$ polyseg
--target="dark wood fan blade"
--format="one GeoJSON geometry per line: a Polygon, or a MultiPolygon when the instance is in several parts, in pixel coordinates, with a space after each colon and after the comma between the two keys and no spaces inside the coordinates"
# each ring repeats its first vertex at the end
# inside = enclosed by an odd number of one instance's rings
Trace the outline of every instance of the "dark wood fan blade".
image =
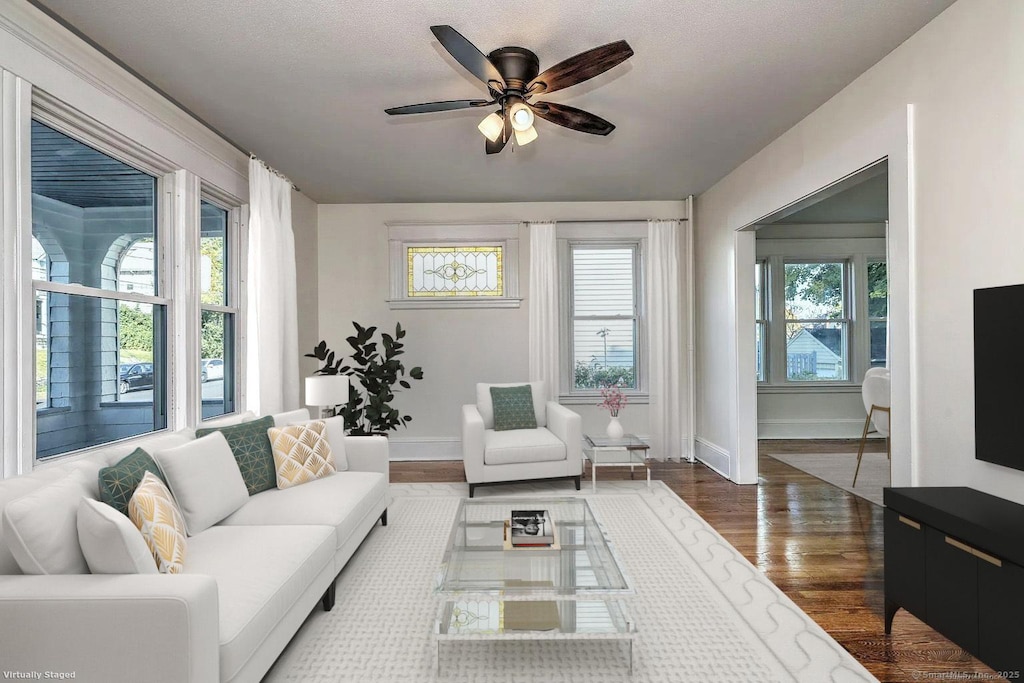
{"type": "Polygon", "coordinates": [[[444,101],[410,105],[390,108],[385,110],[386,114],[393,115],[426,113],[456,110],[489,105],[494,103],[494,101],[480,100],[456,100],[454,101],[444,101]]]}
{"type": "Polygon", "coordinates": [[[504,128],[503,133],[494,143],[485,138],[486,146],[486,155],[495,154],[501,152],[513,134],[513,130],[511,126],[511,121],[509,117],[505,116],[504,121],[504,128]]]}
{"type": "Polygon", "coordinates": [[[527,88],[528,92],[535,95],[553,92],[583,82],[601,74],[631,57],[635,53],[625,40],[621,40],[586,51],[568,59],[546,70],[531,81],[527,88]]]}
{"type": "Polygon", "coordinates": [[[569,106],[550,102],[538,102],[531,105],[536,115],[548,121],[570,129],[595,135],[605,136],[612,132],[615,128],[614,124],[586,111],[569,106]]]}
{"type": "Polygon", "coordinates": [[[432,32],[441,44],[455,59],[471,73],[494,90],[504,90],[505,82],[495,66],[490,61],[480,50],[457,31],[448,25],[431,26],[432,32]]]}

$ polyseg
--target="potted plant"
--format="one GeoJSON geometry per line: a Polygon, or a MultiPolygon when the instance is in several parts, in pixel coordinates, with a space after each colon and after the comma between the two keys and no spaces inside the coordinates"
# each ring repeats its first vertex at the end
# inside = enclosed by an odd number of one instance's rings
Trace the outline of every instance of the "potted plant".
{"type": "Polygon", "coordinates": [[[324,364],[316,373],[328,375],[345,374],[358,380],[359,389],[350,393],[349,401],[338,411],[344,418],[346,429],[350,435],[384,435],[400,426],[405,426],[414,419],[390,405],[399,391],[412,388],[408,380],[422,380],[423,372],[419,366],[407,371],[399,357],[405,353],[403,339],[407,333],[398,322],[394,335],[381,332],[379,342],[375,340],[376,326],[364,327],[353,321],[357,333],[345,339],[353,350],[349,362],[329,348],[322,339],[307,357],[315,358],[324,364]]]}

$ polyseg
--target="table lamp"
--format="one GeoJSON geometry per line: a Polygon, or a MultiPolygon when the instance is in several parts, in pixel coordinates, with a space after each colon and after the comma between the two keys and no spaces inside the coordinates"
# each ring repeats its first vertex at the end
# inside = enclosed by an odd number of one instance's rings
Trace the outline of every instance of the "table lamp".
{"type": "Polygon", "coordinates": [[[337,412],[335,406],[348,403],[349,397],[349,376],[342,374],[335,375],[315,375],[305,378],[305,401],[307,406],[317,406],[321,407],[319,418],[336,416],[337,412]],[[329,407],[330,415],[326,414],[329,407]]]}

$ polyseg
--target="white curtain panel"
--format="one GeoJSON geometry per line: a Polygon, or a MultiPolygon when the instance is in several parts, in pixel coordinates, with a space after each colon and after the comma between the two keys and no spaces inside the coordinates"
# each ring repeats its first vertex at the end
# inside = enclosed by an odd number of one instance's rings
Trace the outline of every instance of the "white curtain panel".
{"type": "Polygon", "coordinates": [[[259,415],[273,414],[299,408],[299,367],[295,251],[291,217],[291,183],[270,170],[258,159],[252,158],[249,167],[250,202],[246,300],[247,333],[246,378],[247,408],[259,415]]]}
{"type": "Polygon", "coordinates": [[[657,460],[681,460],[685,450],[683,441],[686,425],[682,388],[682,310],[680,259],[680,222],[675,220],[649,220],[648,225],[648,261],[646,284],[649,336],[649,395],[651,456],[657,460]]]}
{"type": "Polygon", "coordinates": [[[559,286],[556,226],[553,222],[529,223],[530,241],[529,317],[529,381],[545,381],[548,400],[557,400],[559,385],[559,286]]]}

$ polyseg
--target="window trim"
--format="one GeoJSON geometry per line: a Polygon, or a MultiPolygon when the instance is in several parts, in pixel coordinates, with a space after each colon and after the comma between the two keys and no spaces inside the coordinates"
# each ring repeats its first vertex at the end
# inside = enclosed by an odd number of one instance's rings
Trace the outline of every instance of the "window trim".
{"type": "Polygon", "coordinates": [[[629,245],[634,251],[634,316],[637,326],[634,356],[636,388],[622,390],[634,404],[645,404],[649,402],[649,391],[647,365],[648,338],[645,289],[645,267],[647,248],[647,239],[636,235],[580,237],[575,231],[570,231],[571,237],[558,237],[559,278],[561,287],[560,306],[560,385],[558,397],[560,403],[571,405],[593,404],[601,395],[599,389],[578,390],[574,386],[573,324],[575,320],[573,294],[573,269],[572,256],[574,247],[581,245],[597,248],[606,247],[619,248],[629,245]]]}
{"type": "Polygon", "coordinates": [[[770,357],[771,353],[770,326],[771,299],[770,292],[768,258],[755,259],[755,274],[759,265],[760,275],[758,285],[760,292],[760,311],[757,305],[757,294],[755,290],[755,347],[757,343],[757,337],[756,330],[760,329],[762,376],[757,379],[758,386],[764,386],[769,383],[771,363],[770,357]]]}
{"type": "MultiPolygon", "coordinates": [[[[787,356],[785,363],[782,367],[784,384],[797,386],[826,384],[835,385],[847,384],[853,381],[854,373],[853,349],[854,319],[852,308],[852,258],[823,257],[815,258],[800,257],[796,258],[788,258],[784,256],[782,260],[782,269],[784,274],[786,265],[829,264],[840,264],[842,269],[842,291],[841,302],[843,318],[799,318],[789,319],[785,314],[785,295],[783,291],[782,304],[783,313],[781,317],[784,336],[787,324],[839,324],[845,327],[843,355],[839,358],[846,364],[846,378],[833,380],[795,380],[789,378],[788,365],[788,349],[783,338],[783,349],[787,356]]],[[[783,289],[785,286],[785,275],[781,278],[783,289]]]]}
{"type": "Polygon", "coordinates": [[[386,301],[391,309],[507,308],[519,308],[521,304],[519,281],[519,230],[521,223],[458,224],[387,223],[389,244],[389,268],[390,298],[386,301]],[[470,296],[412,297],[408,295],[408,247],[448,247],[452,246],[487,247],[501,246],[503,250],[502,262],[504,293],[500,296],[470,296]]]}

